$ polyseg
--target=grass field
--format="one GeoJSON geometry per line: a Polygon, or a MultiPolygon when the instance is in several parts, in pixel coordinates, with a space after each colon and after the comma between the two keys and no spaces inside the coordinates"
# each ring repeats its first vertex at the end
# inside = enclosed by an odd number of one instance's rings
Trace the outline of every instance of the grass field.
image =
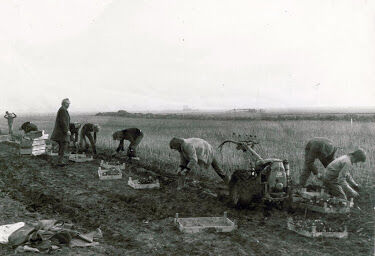
{"type": "MultiPolygon", "coordinates": [[[[148,164],[172,171],[178,166],[178,153],[169,149],[169,141],[173,136],[184,137],[199,137],[205,139],[216,148],[224,139],[233,138],[233,133],[244,135],[249,134],[256,135],[262,144],[256,148],[261,157],[273,157],[289,160],[293,179],[297,179],[303,166],[304,152],[304,146],[309,138],[320,136],[330,138],[339,148],[337,155],[341,155],[351,151],[360,146],[365,149],[368,154],[368,162],[358,165],[357,172],[352,175],[362,185],[374,185],[374,172],[372,166],[374,166],[375,124],[368,122],[356,122],[352,123],[344,121],[245,121],[241,120],[233,121],[196,120],[124,118],[114,117],[82,115],[73,116],[71,118],[71,122],[90,122],[100,124],[102,128],[98,138],[97,144],[99,148],[116,148],[118,142],[112,140],[111,134],[115,131],[129,127],[138,127],[146,134],[139,148],[138,152],[143,161],[148,164]]],[[[217,156],[225,171],[230,172],[238,168],[246,167],[248,162],[245,154],[235,150],[235,146],[224,146],[223,152],[217,152],[217,156]]],[[[24,121],[30,121],[37,124],[38,128],[47,131],[50,135],[53,129],[55,116],[40,116],[19,117],[15,121],[14,128],[15,132],[19,133],[18,129],[24,121]]],[[[4,119],[0,127],[3,132],[8,129],[4,119]]],[[[206,174],[212,177],[217,177],[213,170],[209,170],[206,174]]]]}

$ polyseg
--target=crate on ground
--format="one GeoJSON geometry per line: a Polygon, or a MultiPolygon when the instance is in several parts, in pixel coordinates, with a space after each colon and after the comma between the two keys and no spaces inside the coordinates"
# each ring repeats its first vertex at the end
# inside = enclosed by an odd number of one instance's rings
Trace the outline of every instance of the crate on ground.
{"type": "Polygon", "coordinates": [[[133,180],[132,177],[129,177],[128,184],[131,187],[135,189],[149,189],[160,188],[160,184],[158,179],[156,179],[154,183],[144,184],[141,183],[137,180],[133,180]]]}
{"type": "Polygon", "coordinates": [[[69,156],[69,160],[72,161],[80,163],[91,161],[93,160],[93,157],[92,156],[88,157],[85,153],[81,154],[70,154],[69,156]]]}
{"type": "Polygon", "coordinates": [[[306,209],[313,211],[325,214],[344,214],[349,213],[354,204],[353,199],[352,197],[350,201],[334,198],[330,197],[332,198],[325,199],[321,198],[315,199],[316,198],[308,199],[304,198],[300,196],[293,196],[292,198],[293,204],[299,208],[306,209]],[[332,203],[335,202],[335,204],[332,203]]]}
{"type": "Polygon", "coordinates": [[[213,229],[217,232],[229,232],[233,231],[236,227],[235,222],[227,218],[227,214],[225,211],[223,217],[206,217],[184,218],[180,218],[177,212],[174,221],[180,231],[186,233],[197,233],[209,229],[213,229]]]}
{"type": "Polygon", "coordinates": [[[316,226],[311,226],[308,231],[304,229],[299,227],[294,223],[293,218],[289,217],[287,221],[287,226],[288,230],[292,231],[303,236],[313,238],[317,237],[336,238],[347,238],[348,236],[347,228],[345,225],[344,230],[345,231],[339,232],[331,232],[323,231],[319,232],[316,230],[316,226]]]}
{"type": "Polygon", "coordinates": [[[125,163],[121,164],[118,162],[114,163],[108,162],[104,162],[104,160],[101,160],[100,164],[100,168],[101,167],[105,169],[118,168],[121,170],[125,170],[125,163]]]}
{"type": "Polygon", "coordinates": [[[46,152],[46,146],[45,139],[41,138],[38,133],[34,133],[37,134],[38,134],[39,137],[35,137],[35,138],[32,136],[30,137],[26,135],[23,137],[22,138],[20,142],[20,154],[23,155],[38,155],[45,154],[46,152]]]}
{"type": "Polygon", "coordinates": [[[8,135],[0,135],[0,142],[5,142],[10,140],[10,136],[8,135]]]}
{"type": "Polygon", "coordinates": [[[100,180],[108,180],[121,179],[122,177],[122,173],[120,168],[114,167],[106,169],[102,169],[100,166],[98,169],[98,175],[100,180]]]}

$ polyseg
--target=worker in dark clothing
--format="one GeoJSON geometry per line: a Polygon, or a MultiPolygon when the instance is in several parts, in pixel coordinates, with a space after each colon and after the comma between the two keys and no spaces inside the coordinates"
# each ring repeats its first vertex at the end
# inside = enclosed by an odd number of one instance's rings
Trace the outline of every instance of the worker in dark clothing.
{"type": "Polygon", "coordinates": [[[314,138],[309,140],[305,148],[305,159],[304,168],[302,173],[300,177],[300,181],[299,185],[304,188],[309,177],[311,172],[315,175],[318,175],[318,170],[314,164],[314,163],[317,158],[322,163],[325,168],[335,159],[335,155],[337,148],[334,146],[332,141],[326,138],[314,138]]]}
{"type": "Polygon", "coordinates": [[[86,140],[86,136],[88,138],[91,145],[92,150],[93,154],[97,154],[96,148],[95,143],[96,145],[97,133],[99,132],[100,128],[98,124],[95,124],[88,123],[84,124],[82,128],[81,127],[79,142],[80,151],[84,151],[83,150],[87,151],[89,147],[89,146],[86,140]],[[92,135],[91,133],[93,133],[93,137],[92,135]]]}
{"type": "Polygon", "coordinates": [[[79,136],[79,130],[81,126],[81,124],[76,122],[74,123],[70,123],[69,128],[71,134],[70,137],[70,141],[72,141],[74,145],[75,149],[77,146],[77,144],[79,136]]]}
{"type": "Polygon", "coordinates": [[[70,106],[70,102],[67,98],[62,101],[62,102],[61,106],[57,113],[55,124],[53,132],[50,139],[57,142],[59,146],[58,157],[58,166],[63,166],[67,164],[63,162],[64,153],[67,148],[70,138],[69,123],[70,125],[70,116],[67,110],[70,106]]]}
{"type": "Polygon", "coordinates": [[[140,129],[136,128],[130,128],[119,131],[116,131],[113,135],[113,139],[116,140],[120,140],[120,142],[115,152],[124,151],[124,140],[128,140],[130,143],[127,152],[127,156],[133,159],[137,160],[139,159],[136,155],[136,148],[139,144],[143,138],[144,134],[143,133],[140,129]]]}
{"type": "Polygon", "coordinates": [[[28,133],[32,131],[38,131],[38,129],[36,125],[32,123],[28,122],[24,122],[26,123],[23,123],[19,130],[23,130],[26,133],[28,133]]]}

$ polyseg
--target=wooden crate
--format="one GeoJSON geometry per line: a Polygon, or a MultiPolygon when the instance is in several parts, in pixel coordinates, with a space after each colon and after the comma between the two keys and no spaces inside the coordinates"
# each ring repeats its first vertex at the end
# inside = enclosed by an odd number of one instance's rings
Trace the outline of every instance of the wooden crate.
{"type": "Polygon", "coordinates": [[[235,223],[228,218],[225,211],[223,217],[206,217],[184,218],[179,218],[178,214],[177,212],[174,221],[175,224],[181,232],[187,233],[191,234],[201,232],[208,229],[213,229],[217,232],[229,232],[233,231],[236,227],[235,223]]]}
{"type": "Polygon", "coordinates": [[[0,142],[5,142],[10,140],[10,136],[8,135],[0,135],[0,142]]]}
{"type": "Polygon", "coordinates": [[[336,238],[347,238],[348,236],[347,228],[345,225],[345,230],[342,232],[318,232],[316,231],[316,227],[314,226],[311,227],[311,230],[305,230],[299,229],[293,222],[293,220],[290,216],[287,221],[287,228],[292,231],[303,236],[313,238],[317,237],[336,238]]]}
{"type": "Polygon", "coordinates": [[[158,179],[157,178],[155,183],[147,184],[140,184],[138,180],[133,180],[131,176],[130,178],[129,176],[128,185],[135,189],[149,189],[160,188],[160,184],[158,179]]]}
{"type": "Polygon", "coordinates": [[[20,155],[35,155],[33,156],[41,155],[46,153],[45,148],[44,149],[40,149],[26,148],[20,148],[20,155]]]}
{"type": "Polygon", "coordinates": [[[122,177],[122,173],[120,169],[116,168],[117,171],[118,169],[119,174],[117,175],[106,175],[106,173],[110,170],[106,169],[102,169],[100,166],[98,169],[98,175],[100,180],[108,180],[121,179],[122,177]]]}
{"type": "Polygon", "coordinates": [[[121,170],[125,170],[125,163],[117,165],[114,165],[107,162],[105,162],[102,160],[101,159],[100,166],[101,167],[105,169],[115,168],[119,168],[121,170]]]}
{"type": "Polygon", "coordinates": [[[302,197],[298,197],[294,196],[292,198],[293,203],[299,208],[307,209],[313,211],[326,214],[342,214],[349,213],[354,204],[353,199],[349,200],[351,201],[346,201],[346,206],[338,207],[331,206],[326,203],[325,201],[323,206],[321,206],[304,202],[302,197]]]}
{"type": "Polygon", "coordinates": [[[93,159],[92,155],[91,157],[87,157],[86,154],[70,154],[69,156],[69,160],[72,161],[80,163],[85,162],[92,161],[93,159]]]}

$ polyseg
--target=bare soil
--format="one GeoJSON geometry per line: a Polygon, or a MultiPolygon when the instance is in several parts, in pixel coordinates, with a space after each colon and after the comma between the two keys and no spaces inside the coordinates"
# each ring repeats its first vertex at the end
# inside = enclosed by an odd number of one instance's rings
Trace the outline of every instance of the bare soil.
{"type": "MultiPolygon", "coordinates": [[[[99,181],[97,171],[100,160],[115,160],[110,157],[110,152],[103,151],[95,161],[84,163],[70,163],[64,167],[56,167],[54,163],[56,159],[49,156],[18,156],[18,147],[5,143],[0,143],[0,225],[22,221],[50,218],[61,219],[72,222],[82,231],[89,231],[100,227],[104,236],[97,248],[66,248],[53,254],[58,255],[370,255],[374,253],[374,189],[370,188],[361,192],[360,209],[356,209],[348,216],[340,216],[348,227],[349,239],[309,238],[303,237],[286,229],[287,218],[291,213],[274,209],[268,218],[263,217],[262,209],[235,209],[230,207],[229,199],[225,197],[216,198],[202,191],[207,190],[217,193],[222,189],[218,183],[202,178],[197,182],[190,182],[188,187],[180,191],[176,191],[176,177],[166,171],[155,167],[143,166],[142,162],[136,163],[127,163],[122,179],[99,181]],[[236,222],[238,229],[230,233],[219,233],[208,231],[196,234],[183,234],[175,226],[173,220],[176,212],[182,217],[222,216],[224,211],[228,212],[228,217],[236,222]],[[135,178],[152,176],[160,178],[161,186],[160,190],[135,190],[127,185],[129,175],[135,178]]],[[[0,255],[13,254],[13,249],[6,246],[0,246],[0,255]]],[[[292,213],[303,215],[304,211],[292,213]]]]}

